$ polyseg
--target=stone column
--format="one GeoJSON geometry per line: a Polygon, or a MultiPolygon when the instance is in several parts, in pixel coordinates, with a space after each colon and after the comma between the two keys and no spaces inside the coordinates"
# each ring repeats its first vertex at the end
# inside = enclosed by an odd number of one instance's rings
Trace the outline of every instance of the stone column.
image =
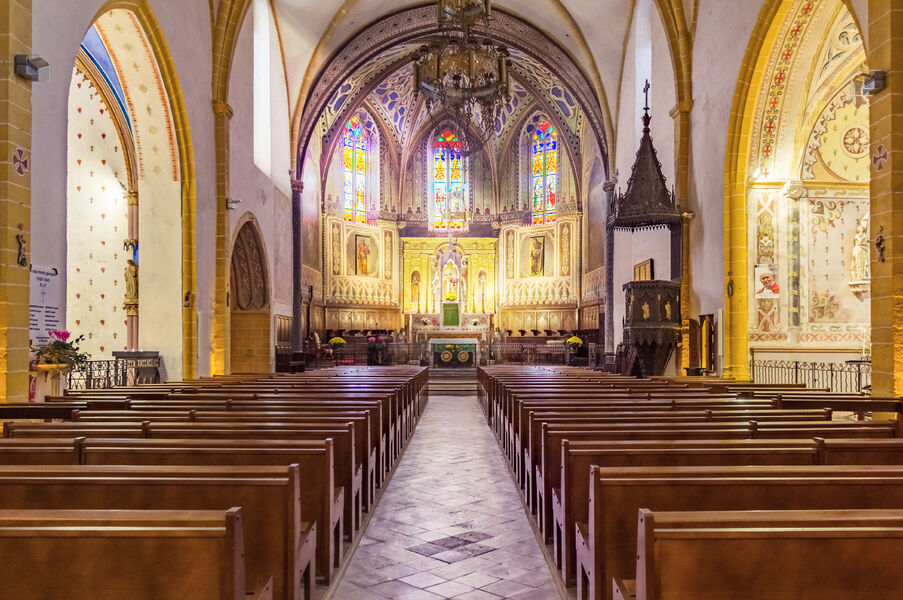
{"type": "Polygon", "coordinates": [[[30,54],[32,37],[32,0],[13,0],[0,3],[0,55],[5,63],[0,73],[0,402],[26,401],[29,379],[28,372],[29,352],[30,236],[31,220],[30,200],[31,132],[31,82],[14,74],[12,62],[15,54],[30,54]]]}
{"type": "MultiPolygon", "coordinates": [[[[126,267],[126,278],[128,278],[128,272],[132,261],[138,263],[138,240],[139,230],[138,217],[139,213],[138,208],[139,197],[138,192],[129,190],[125,195],[128,208],[127,218],[128,222],[128,237],[124,240],[123,249],[130,253],[126,267]]],[[[138,351],[139,336],[139,304],[138,297],[130,298],[127,290],[123,308],[126,312],[127,326],[127,348],[131,351],[138,351]]]]}
{"type": "Polygon", "coordinates": [[[871,178],[870,182],[872,247],[871,256],[872,384],[872,396],[903,396],[903,205],[899,200],[903,183],[903,76],[903,0],[868,0],[869,33],[869,64],[872,69],[887,71],[887,88],[870,97],[871,178]]]}
{"type": "Polygon", "coordinates": [[[214,375],[231,373],[230,340],[230,313],[228,293],[229,278],[228,251],[228,219],[226,202],[230,195],[229,176],[230,146],[230,122],[233,112],[231,106],[222,101],[213,101],[215,140],[216,184],[215,257],[214,316],[213,325],[211,370],[214,375]]]}
{"type": "Polygon", "coordinates": [[[302,180],[293,179],[292,184],[292,280],[293,284],[292,317],[292,350],[296,352],[302,351],[304,338],[303,317],[303,311],[302,307],[304,294],[302,286],[302,227],[303,219],[302,206],[304,184],[302,180]]]}
{"type": "Polygon", "coordinates": [[[604,352],[611,353],[615,352],[616,346],[614,335],[614,317],[613,313],[614,301],[614,230],[609,224],[614,198],[615,181],[606,181],[603,185],[603,190],[606,194],[605,229],[605,285],[604,308],[605,329],[604,352]]]}

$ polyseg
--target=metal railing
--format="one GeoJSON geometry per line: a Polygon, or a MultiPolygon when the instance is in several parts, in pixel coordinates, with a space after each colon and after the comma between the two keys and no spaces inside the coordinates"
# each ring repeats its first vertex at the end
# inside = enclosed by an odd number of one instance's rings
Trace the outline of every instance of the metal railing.
{"type": "Polygon", "coordinates": [[[871,384],[871,365],[869,361],[856,360],[840,363],[795,361],[787,360],[752,360],[750,374],[754,383],[779,384],[804,384],[807,388],[826,389],[832,392],[847,393],[869,392],[871,384]]]}
{"type": "Polygon", "coordinates": [[[129,386],[159,382],[161,361],[159,357],[153,358],[129,359],[96,360],[88,361],[82,365],[72,368],[68,374],[68,389],[80,390],[101,389],[123,386],[129,386]]]}

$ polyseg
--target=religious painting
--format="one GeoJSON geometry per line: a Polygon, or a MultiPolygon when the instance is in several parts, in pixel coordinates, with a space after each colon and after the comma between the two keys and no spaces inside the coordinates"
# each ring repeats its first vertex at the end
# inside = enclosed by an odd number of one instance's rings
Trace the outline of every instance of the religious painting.
{"type": "Polygon", "coordinates": [[[545,275],[544,270],[545,240],[545,236],[535,236],[530,238],[529,255],[529,273],[531,277],[539,277],[545,275]]]}
{"type": "Polygon", "coordinates": [[[780,288],[778,282],[777,271],[777,265],[773,264],[760,264],[755,266],[754,272],[755,298],[760,299],[773,299],[780,296],[780,288]]]}
{"type": "Polygon", "coordinates": [[[633,267],[634,277],[634,281],[648,281],[654,279],[654,262],[652,258],[637,264],[633,267]]]}
{"type": "Polygon", "coordinates": [[[371,255],[373,254],[372,239],[370,236],[362,235],[355,235],[355,275],[368,275],[372,270],[370,266],[371,262],[371,255]]]}

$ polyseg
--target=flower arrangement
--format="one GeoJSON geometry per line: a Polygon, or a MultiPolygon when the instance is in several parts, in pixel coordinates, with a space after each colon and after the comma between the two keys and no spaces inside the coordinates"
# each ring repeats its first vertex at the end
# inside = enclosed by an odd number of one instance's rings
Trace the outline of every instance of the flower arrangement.
{"type": "Polygon", "coordinates": [[[462,351],[463,350],[460,345],[454,344],[447,344],[444,349],[451,351],[451,352],[456,354],[462,351]]]}
{"type": "Polygon", "coordinates": [[[328,342],[328,344],[333,347],[334,350],[338,350],[342,348],[347,342],[342,338],[337,336],[332,338],[328,342]]]}
{"type": "Polygon", "coordinates": [[[454,292],[448,292],[444,297],[445,301],[452,302],[457,301],[458,297],[456,293],[454,292]]]}
{"type": "Polygon", "coordinates": [[[52,330],[47,333],[52,340],[46,344],[36,348],[35,355],[39,364],[64,364],[71,368],[82,365],[90,359],[90,354],[81,352],[78,345],[85,339],[84,334],[70,340],[70,332],[62,330],[52,330]]]}
{"type": "Polygon", "coordinates": [[[565,341],[565,344],[569,347],[572,352],[576,352],[583,344],[583,342],[580,338],[576,336],[572,336],[565,341]]]}
{"type": "Polygon", "coordinates": [[[426,326],[431,324],[432,323],[431,320],[425,317],[422,317],[421,320],[421,325],[426,326]]]}

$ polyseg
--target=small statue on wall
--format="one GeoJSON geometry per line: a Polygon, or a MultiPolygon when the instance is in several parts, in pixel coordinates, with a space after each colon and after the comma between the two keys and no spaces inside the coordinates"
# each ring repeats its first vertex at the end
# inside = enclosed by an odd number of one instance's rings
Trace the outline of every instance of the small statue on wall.
{"type": "Polygon", "coordinates": [[[124,278],[125,282],[125,304],[137,304],[139,291],[138,290],[138,265],[131,259],[129,259],[125,268],[125,274],[124,278]]]}
{"type": "Polygon", "coordinates": [[[437,310],[441,303],[441,299],[440,295],[441,289],[441,283],[438,259],[434,259],[432,263],[432,276],[430,284],[430,291],[434,310],[437,310]]]}
{"type": "Polygon", "coordinates": [[[22,267],[26,267],[28,265],[27,252],[27,242],[24,233],[22,233],[23,227],[20,223],[19,227],[20,233],[16,234],[17,247],[17,264],[22,267]]]}
{"type": "Polygon", "coordinates": [[[869,223],[869,216],[865,215],[858,223],[853,245],[850,269],[851,281],[856,282],[869,280],[870,276],[870,254],[868,229],[869,223]]]}

